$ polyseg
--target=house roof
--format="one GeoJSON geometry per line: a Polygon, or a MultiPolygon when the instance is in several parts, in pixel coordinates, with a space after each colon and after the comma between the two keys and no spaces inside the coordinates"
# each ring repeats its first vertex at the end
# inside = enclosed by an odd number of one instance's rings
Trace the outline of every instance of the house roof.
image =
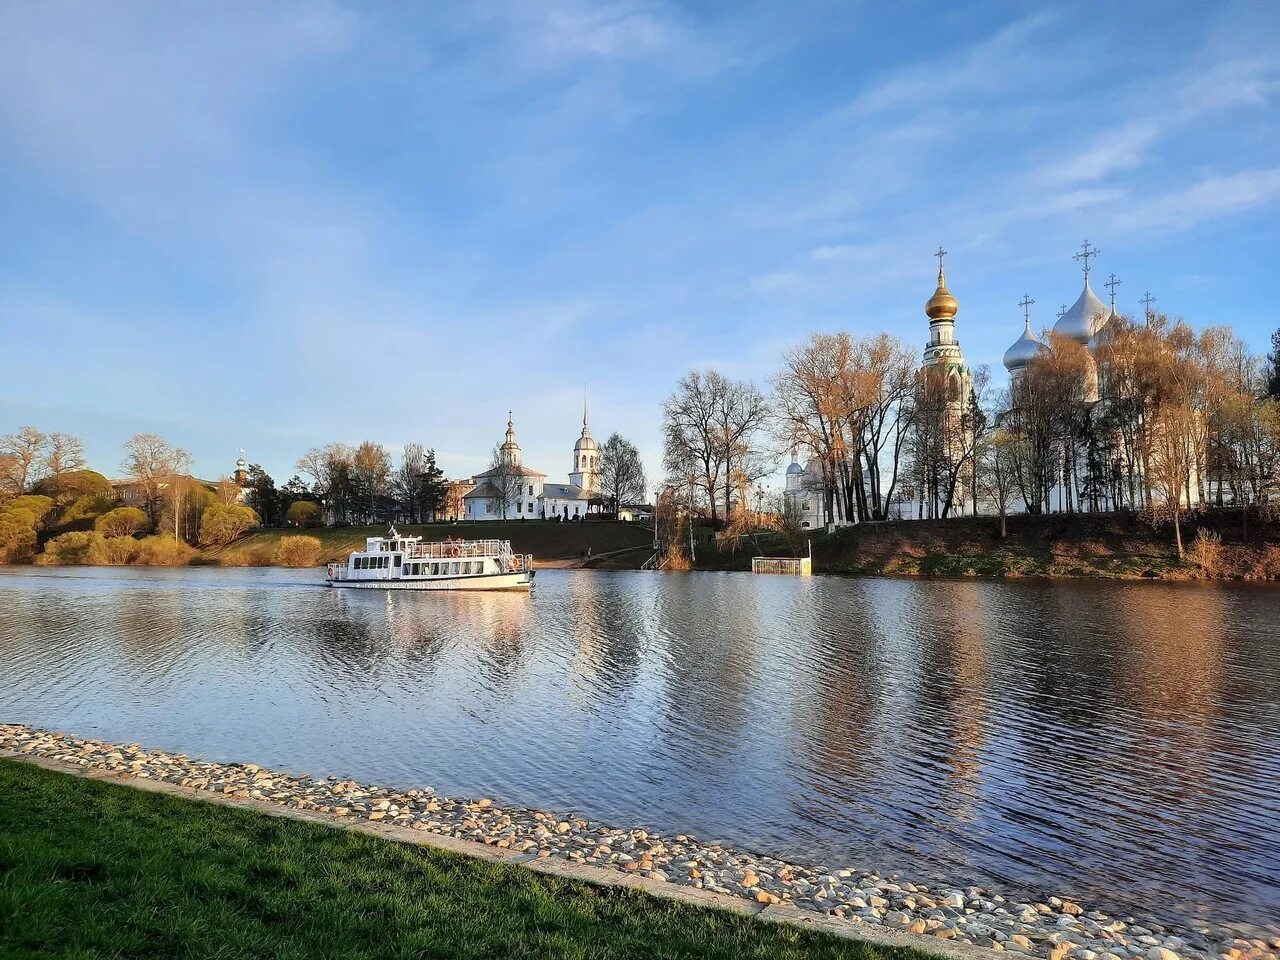
{"type": "MultiPolygon", "coordinates": [[[[518,465],[511,467],[505,467],[501,469],[504,471],[508,470],[515,474],[525,477],[535,477],[539,478],[547,476],[545,474],[522,465],[518,465]]],[[[479,482],[497,475],[500,471],[497,467],[475,475],[474,479],[479,482]]]]}
{"type": "Polygon", "coordinates": [[[478,499],[501,499],[501,493],[494,485],[486,481],[477,485],[463,496],[463,500],[478,499]]]}
{"type": "Polygon", "coordinates": [[[569,484],[544,484],[542,496],[549,498],[572,500],[590,500],[590,494],[580,486],[569,484]]]}

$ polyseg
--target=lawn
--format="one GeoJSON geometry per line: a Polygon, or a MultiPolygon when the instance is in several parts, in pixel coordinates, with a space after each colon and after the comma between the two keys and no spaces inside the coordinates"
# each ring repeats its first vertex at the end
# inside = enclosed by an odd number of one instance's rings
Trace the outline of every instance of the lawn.
{"type": "Polygon", "coordinates": [[[839,958],[921,960],[925,954],[873,947],[625,890],[546,877],[515,866],[483,862],[356,833],[87,780],[11,761],[0,761],[0,955],[6,958],[62,957],[483,958],[516,957],[597,958],[839,958]]]}

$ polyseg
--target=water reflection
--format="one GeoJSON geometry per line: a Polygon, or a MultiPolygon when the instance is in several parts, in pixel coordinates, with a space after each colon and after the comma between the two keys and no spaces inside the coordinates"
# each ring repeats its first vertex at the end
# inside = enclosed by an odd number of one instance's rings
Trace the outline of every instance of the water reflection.
{"type": "Polygon", "coordinates": [[[1280,720],[1280,593],[1273,590],[1165,585],[924,582],[546,571],[534,596],[327,591],[297,573],[268,570],[54,571],[9,569],[0,574],[0,718],[210,756],[474,795],[698,834],[792,857],[1068,894],[1110,905],[1180,918],[1263,919],[1280,915],[1280,768],[1273,735],[1280,720]]]}

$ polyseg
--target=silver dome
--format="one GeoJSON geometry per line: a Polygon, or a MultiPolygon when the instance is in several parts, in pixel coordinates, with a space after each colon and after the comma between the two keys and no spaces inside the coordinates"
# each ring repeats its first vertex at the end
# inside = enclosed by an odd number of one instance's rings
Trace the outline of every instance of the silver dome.
{"type": "Polygon", "coordinates": [[[1098,324],[1093,334],[1088,341],[1087,347],[1091,355],[1096,356],[1101,343],[1111,334],[1113,321],[1117,319],[1118,315],[1112,309],[1106,318],[1098,324]]]}
{"type": "Polygon", "coordinates": [[[1046,345],[1033,334],[1028,319],[1023,333],[1006,351],[1003,358],[1003,363],[1007,370],[1013,371],[1022,369],[1040,352],[1046,349],[1046,345]]]}
{"type": "Polygon", "coordinates": [[[1098,328],[1103,325],[1110,312],[1108,306],[1095,295],[1086,277],[1084,289],[1075,303],[1058,320],[1053,328],[1054,333],[1071,338],[1082,344],[1087,344],[1098,328]]]}
{"type": "Polygon", "coordinates": [[[800,464],[793,460],[787,468],[786,473],[789,475],[793,475],[802,474],[804,471],[800,464]]]}

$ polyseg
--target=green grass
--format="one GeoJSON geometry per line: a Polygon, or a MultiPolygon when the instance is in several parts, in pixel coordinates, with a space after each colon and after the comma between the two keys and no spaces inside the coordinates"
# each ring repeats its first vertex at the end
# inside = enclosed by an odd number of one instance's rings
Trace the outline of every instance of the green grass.
{"type": "Polygon", "coordinates": [[[645,957],[922,959],[926,954],[878,948],[622,890],[545,877],[516,866],[486,863],[360,834],[86,780],[11,761],[0,762],[0,956],[7,958],[64,957],[353,958],[641,958],[645,957]]]}

